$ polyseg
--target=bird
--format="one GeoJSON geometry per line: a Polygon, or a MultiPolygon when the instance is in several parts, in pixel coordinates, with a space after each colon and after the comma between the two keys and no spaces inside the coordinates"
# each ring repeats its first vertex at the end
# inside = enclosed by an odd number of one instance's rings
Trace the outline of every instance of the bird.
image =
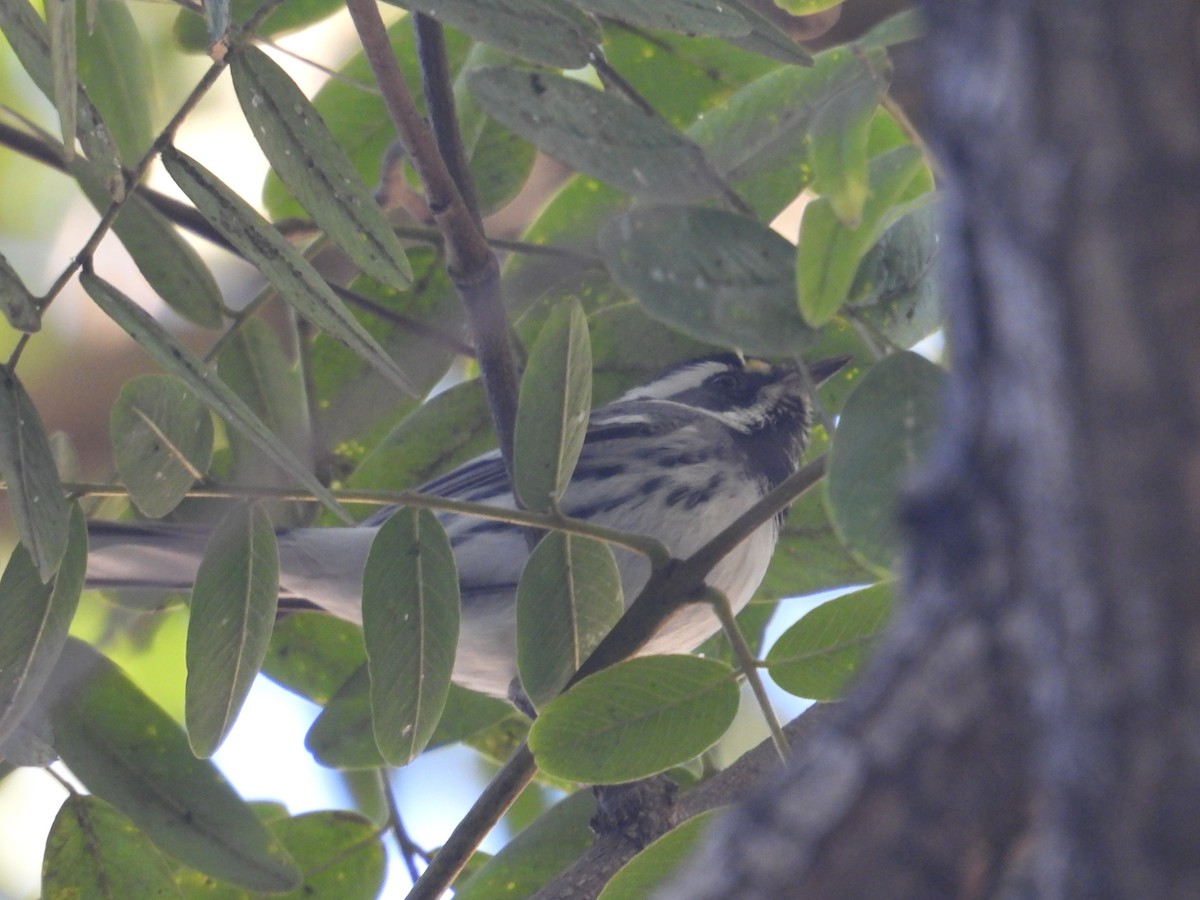
{"type": "MultiPolygon", "coordinates": [[[[685,360],[591,412],[578,462],[558,504],[565,515],[658,539],[675,558],[687,558],[798,469],[815,419],[811,391],[847,365],[847,355],[820,360],[803,369],[796,362],[777,363],[729,352],[685,360]]],[[[462,606],[459,641],[452,678],[460,686],[497,697],[510,697],[517,676],[515,593],[528,554],[528,529],[504,522],[440,511],[457,566],[462,606]]],[[[384,509],[354,527],[301,527],[277,529],[281,599],[307,602],[348,621],[361,623],[362,576],[373,538],[394,509],[384,509]]],[[[86,583],[90,588],[188,591],[194,582],[208,534],[202,527],[144,522],[90,521],[86,583]]],[[[765,522],[711,570],[706,582],[726,595],[736,611],[748,603],[764,577],[778,539],[780,518],[765,522]]],[[[422,493],[513,509],[515,502],[500,452],[492,450],[421,486],[422,493]]],[[[702,603],[677,611],[641,649],[640,654],[688,653],[719,629],[714,613],[702,603]]],[[[625,604],[635,598],[650,576],[650,562],[635,551],[614,547],[625,604]]]]}

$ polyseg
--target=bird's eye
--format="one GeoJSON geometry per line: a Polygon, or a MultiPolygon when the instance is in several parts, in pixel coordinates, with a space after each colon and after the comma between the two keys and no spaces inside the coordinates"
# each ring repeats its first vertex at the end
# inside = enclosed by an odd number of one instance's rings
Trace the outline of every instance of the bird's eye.
{"type": "Polygon", "coordinates": [[[741,379],[735,374],[731,372],[723,372],[712,376],[709,381],[710,386],[718,390],[725,391],[730,391],[738,387],[741,383],[741,379]]]}

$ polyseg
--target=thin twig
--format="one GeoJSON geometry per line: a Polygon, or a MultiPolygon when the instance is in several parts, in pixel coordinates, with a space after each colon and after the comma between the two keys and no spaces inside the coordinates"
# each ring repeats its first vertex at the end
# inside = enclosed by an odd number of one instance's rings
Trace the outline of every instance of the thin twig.
{"type": "Polygon", "coordinates": [[[413,841],[404,826],[397,802],[385,767],[376,770],[388,812],[388,826],[394,837],[401,855],[404,860],[411,880],[415,883],[420,875],[415,861],[418,856],[424,861],[428,861],[429,855],[426,851],[413,841]]]}
{"type": "Polygon", "coordinates": [[[416,108],[406,82],[394,55],[375,0],[346,0],[348,8],[396,129],[424,186],[430,211],[446,240],[447,270],[467,310],[492,419],[511,482],[512,478],[512,452],[519,379],[507,319],[500,294],[499,267],[495,257],[457,187],[438,149],[433,133],[416,108]]]}
{"type": "Polygon", "coordinates": [[[757,661],[746,642],[737,621],[728,597],[721,591],[708,587],[705,593],[708,601],[714,610],[738,661],[740,669],[747,680],[768,726],[773,741],[782,760],[786,762],[790,757],[790,748],[784,735],[782,726],[771,703],[758,669],[757,661]]]}
{"type": "MultiPolygon", "coordinates": [[[[439,511],[544,530],[555,530],[584,537],[589,537],[636,552],[646,557],[653,567],[661,568],[670,561],[670,553],[661,542],[652,537],[611,528],[590,521],[557,514],[513,509],[454,499],[412,491],[339,491],[331,491],[340,503],[385,506],[401,506],[439,511]]],[[[193,499],[258,499],[291,502],[320,503],[311,493],[288,488],[274,488],[259,486],[204,486],[194,486],[186,496],[193,499]]],[[[90,482],[67,482],[62,486],[71,497],[128,497],[130,492],[127,486],[90,482]]],[[[0,489],[7,490],[7,485],[0,481],[0,489]]]]}

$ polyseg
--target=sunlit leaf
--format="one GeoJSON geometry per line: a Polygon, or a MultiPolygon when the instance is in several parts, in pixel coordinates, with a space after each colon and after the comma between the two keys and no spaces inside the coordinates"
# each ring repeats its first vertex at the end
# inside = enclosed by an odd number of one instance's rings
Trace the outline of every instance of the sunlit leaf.
{"type": "Polygon", "coordinates": [[[279,891],[292,889],[301,878],[286,852],[210,761],[195,759],[182,728],[134,686],[121,671],[87,645],[71,639],[63,651],[51,713],[55,745],[68,769],[94,794],[107,801],[134,822],[159,848],[198,870],[252,890],[279,891]]]}
{"type": "Polygon", "coordinates": [[[882,583],[827,601],[809,612],[785,631],[767,653],[767,666],[773,680],[788,693],[819,701],[831,701],[841,697],[847,682],[855,673],[887,621],[892,605],[893,590],[891,583],[882,583]]]}
{"type": "Polygon", "coordinates": [[[585,783],[614,784],[645,778],[691,759],[715,744],[734,718],[740,697],[733,671],[725,664],[692,656],[637,657],[585,678],[544,708],[530,730],[529,745],[542,769],[553,775],[585,783]]]}
{"type": "Polygon", "coordinates": [[[97,900],[120,900],[124,898],[169,898],[181,896],[171,868],[149,839],[127,818],[107,803],[93,795],[71,794],[63,804],[51,825],[42,866],[41,896],[46,900],[72,900],[85,897],[97,900]]]}
{"type": "Polygon", "coordinates": [[[796,254],[796,286],[801,312],[807,322],[817,328],[834,316],[846,301],[861,260],[887,229],[903,215],[930,199],[928,193],[909,198],[905,192],[925,165],[923,154],[916,147],[906,146],[887,152],[870,161],[870,194],[862,209],[859,224],[852,228],[846,226],[836,216],[829,201],[823,198],[809,203],[804,212],[796,254]]]}

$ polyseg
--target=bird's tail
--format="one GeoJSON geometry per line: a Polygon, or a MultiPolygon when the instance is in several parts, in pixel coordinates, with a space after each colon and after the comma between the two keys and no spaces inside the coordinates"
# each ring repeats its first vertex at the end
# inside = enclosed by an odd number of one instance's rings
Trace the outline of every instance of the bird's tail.
{"type": "Polygon", "coordinates": [[[191,590],[209,533],[204,527],[93,520],[88,523],[89,549],[86,578],[86,584],[89,588],[165,592],[191,590]]]}

